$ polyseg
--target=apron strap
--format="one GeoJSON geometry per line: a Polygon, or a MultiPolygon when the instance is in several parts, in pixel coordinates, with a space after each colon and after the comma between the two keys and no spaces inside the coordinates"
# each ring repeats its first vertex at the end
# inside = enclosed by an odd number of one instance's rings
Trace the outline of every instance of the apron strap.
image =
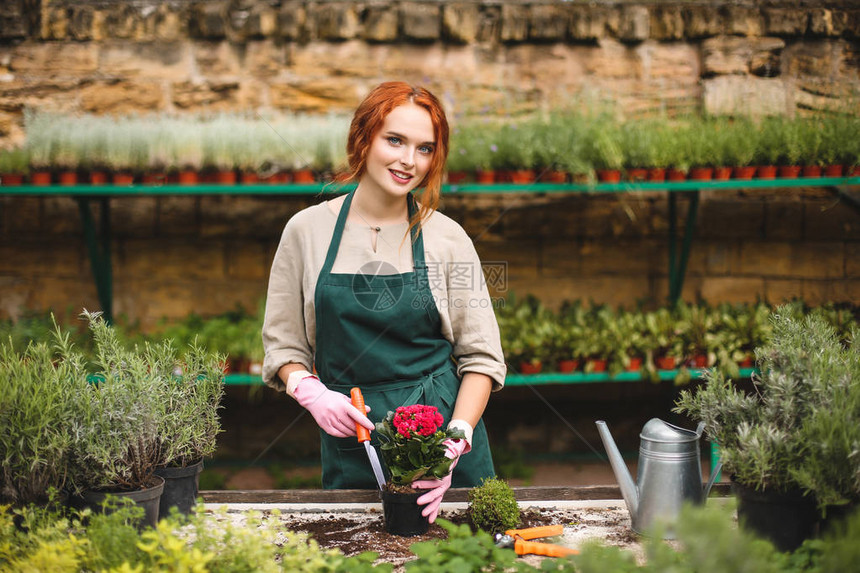
{"type": "MultiPolygon", "coordinates": [[[[339,212],[338,217],[329,246],[324,264],[320,272],[320,277],[330,274],[334,264],[342,237],[348,214],[355,191],[354,190],[347,194],[339,212]]],[[[426,271],[423,242],[423,233],[412,226],[411,230],[413,262],[413,268],[417,275],[426,271]]],[[[407,196],[408,211],[410,220],[416,211],[415,202],[411,192],[407,196]]]]}
{"type": "Polygon", "coordinates": [[[342,236],[354,191],[351,191],[346,197],[339,212],[338,217],[332,237],[329,246],[324,264],[320,272],[319,277],[327,276],[330,273],[334,263],[342,236]]]}

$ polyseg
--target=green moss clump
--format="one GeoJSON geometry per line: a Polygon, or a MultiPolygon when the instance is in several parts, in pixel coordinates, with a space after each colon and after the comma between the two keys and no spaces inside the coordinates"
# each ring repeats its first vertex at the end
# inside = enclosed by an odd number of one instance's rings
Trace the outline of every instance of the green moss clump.
{"type": "Polygon", "coordinates": [[[468,514],[475,528],[485,531],[491,534],[499,533],[509,529],[516,528],[520,522],[520,510],[513,491],[506,481],[494,477],[482,480],[481,485],[470,490],[468,494],[469,503],[468,514]]]}

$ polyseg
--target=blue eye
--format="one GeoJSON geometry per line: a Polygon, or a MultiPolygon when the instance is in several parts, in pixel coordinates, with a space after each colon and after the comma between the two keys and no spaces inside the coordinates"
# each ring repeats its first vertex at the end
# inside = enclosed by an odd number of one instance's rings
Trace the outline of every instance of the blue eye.
{"type": "Polygon", "coordinates": [[[387,139],[390,144],[395,145],[399,145],[401,142],[400,138],[395,136],[389,136],[387,139]]]}
{"type": "Polygon", "coordinates": [[[419,147],[419,152],[426,154],[432,154],[434,150],[432,146],[423,146],[419,147]]]}

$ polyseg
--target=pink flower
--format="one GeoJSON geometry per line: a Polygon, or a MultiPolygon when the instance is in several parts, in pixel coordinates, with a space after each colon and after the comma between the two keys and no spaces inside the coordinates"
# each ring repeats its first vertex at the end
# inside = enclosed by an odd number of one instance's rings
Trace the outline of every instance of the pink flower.
{"type": "Polygon", "coordinates": [[[393,421],[396,431],[406,439],[418,436],[429,436],[435,433],[442,424],[444,420],[436,407],[417,404],[410,406],[400,407],[396,409],[393,421]]]}

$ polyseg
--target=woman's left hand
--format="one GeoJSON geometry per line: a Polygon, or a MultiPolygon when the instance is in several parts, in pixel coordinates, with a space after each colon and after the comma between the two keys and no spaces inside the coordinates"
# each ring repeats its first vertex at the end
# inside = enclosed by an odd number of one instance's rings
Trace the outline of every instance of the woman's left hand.
{"type": "Polygon", "coordinates": [[[461,455],[467,451],[468,445],[467,441],[463,439],[454,440],[449,439],[444,442],[447,447],[445,455],[452,460],[449,473],[444,478],[438,479],[417,480],[412,483],[412,487],[418,489],[431,489],[429,491],[417,499],[417,505],[427,505],[422,511],[422,515],[428,518],[429,523],[433,523],[437,516],[445,492],[449,489],[451,484],[453,471],[458,462],[461,455]]]}

